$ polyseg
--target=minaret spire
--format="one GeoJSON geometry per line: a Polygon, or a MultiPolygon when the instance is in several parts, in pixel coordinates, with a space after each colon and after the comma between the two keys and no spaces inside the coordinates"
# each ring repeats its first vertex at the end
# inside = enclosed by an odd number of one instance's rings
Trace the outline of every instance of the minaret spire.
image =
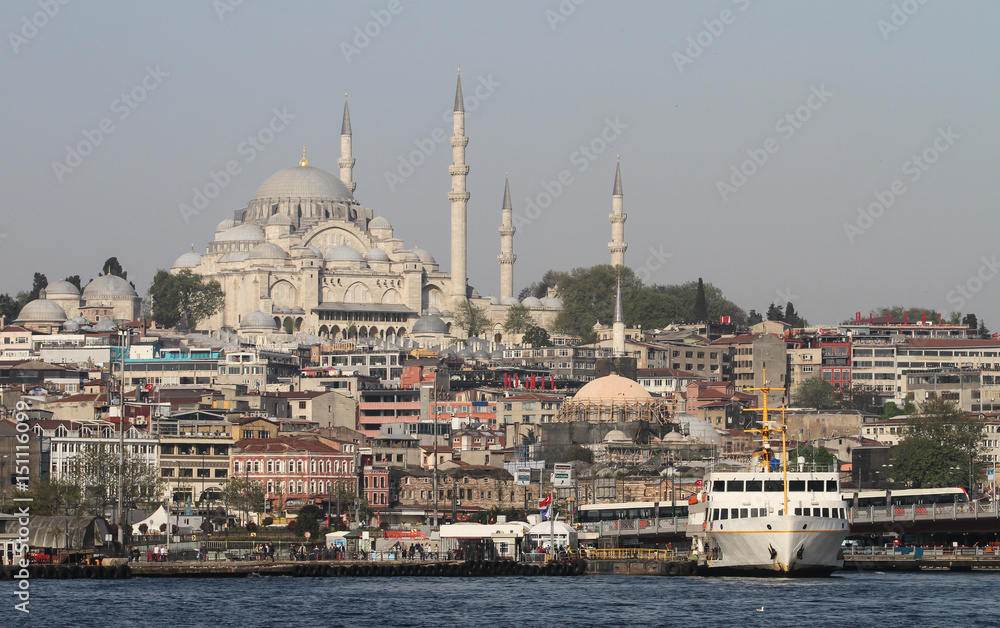
{"type": "Polygon", "coordinates": [[[347,99],[347,94],[345,91],[345,99],[341,137],[341,157],[338,161],[338,165],[340,169],[340,178],[347,188],[353,193],[356,188],[356,184],[352,178],[352,172],[355,160],[352,156],[352,135],[348,104],[347,99]]]}
{"type": "Polygon", "coordinates": [[[465,148],[470,140],[465,136],[464,115],[464,106],[459,68],[454,111],[453,136],[449,139],[453,150],[453,164],[448,168],[452,181],[452,187],[448,197],[451,205],[451,280],[452,286],[451,299],[454,312],[467,299],[467,204],[470,196],[466,188],[466,178],[470,169],[465,163],[465,148]]]}
{"type": "Polygon", "coordinates": [[[513,237],[516,230],[512,223],[512,210],[509,187],[509,174],[505,180],[505,188],[501,213],[502,219],[499,231],[501,238],[501,250],[498,260],[500,264],[501,280],[500,292],[501,304],[505,298],[513,297],[513,266],[516,260],[516,256],[513,252],[513,237]]]}
{"type": "Polygon", "coordinates": [[[625,266],[624,256],[628,246],[624,239],[624,224],[627,218],[627,214],[623,213],[623,195],[620,168],[620,156],[619,154],[612,199],[612,213],[608,216],[612,226],[612,242],[608,244],[611,255],[611,266],[625,266]]]}
{"type": "Polygon", "coordinates": [[[612,349],[613,357],[623,357],[625,354],[625,325],[623,313],[620,275],[617,284],[617,290],[614,315],[614,320],[612,326],[612,349]]]}

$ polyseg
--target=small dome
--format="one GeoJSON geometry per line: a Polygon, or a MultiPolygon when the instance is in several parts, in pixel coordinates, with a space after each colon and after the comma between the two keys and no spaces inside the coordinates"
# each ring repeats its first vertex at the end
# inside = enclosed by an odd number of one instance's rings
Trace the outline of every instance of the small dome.
{"type": "Polygon", "coordinates": [[[223,255],[219,260],[220,263],[235,262],[241,262],[247,260],[249,257],[249,253],[245,251],[231,251],[223,255]]]}
{"type": "Polygon", "coordinates": [[[543,307],[541,300],[536,297],[530,296],[521,301],[521,305],[530,308],[539,308],[543,307]]]}
{"type": "Polygon", "coordinates": [[[62,327],[63,331],[72,332],[79,331],[81,325],[75,321],[71,319],[63,323],[62,327]]]}
{"type": "Polygon", "coordinates": [[[17,323],[26,322],[62,322],[67,320],[66,314],[62,307],[55,302],[42,298],[27,303],[21,310],[15,322],[17,323]]]}
{"type": "Polygon", "coordinates": [[[456,357],[462,358],[464,359],[468,358],[472,358],[473,353],[470,349],[466,348],[457,352],[456,357]]]}
{"type": "Polygon", "coordinates": [[[47,296],[60,296],[64,295],[79,296],[80,292],[75,285],[65,280],[61,280],[47,285],[45,291],[47,296]]]}
{"type": "Polygon", "coordinates": [[[272,308],[272,313],[277,314],[286,314],[290,313],[290,308],[283,306],[276,306],[272,308]]]}
{"type": "Polygon", "coordinates": [[[364,257],[367,261],[374,262],[389,262],[391,261],[387,253],[378,247],[369,249],[365,254],[364,257]]]}
{"type": "Polygon", "coordinates": [[[107,332],[116,330],[117,326],[113,320],[106,316],[100,320],[92,329],[96,332],[107,332]]]}
{"type": "Polygon", "coordinates": [[[325,259],[329,261],[364,261],[364,256],[356,249],[346,244],[332,248],[326,252],[325,259]]]}
{"type": "Polygon", "coordinates": [[[305,315],[305,311],[302,307],[298,306],[294,306],[296,307],[291,308],[290,313],[295,314],[300,314],[305,315]]]}
{"type": "Polygon", "coordinates": [[[426,314],[433,315],[440,315],[440,311],[437,307],[431,306],[429,306],[426,311],[426,314]]]}
{"type": "Polygon", "coordinates": [[[199,266],[201,262],[201,255],[192,250],[183,254],[174,262],[173,267],[176,268],[195,268],[199,266]]]}
{"type": "Polygon", "coordinates": [[[490,296],[490,304],[493,305],[500,305],[500,300],[498,297],[494,296],[490,296]]]}
{"type": "Polygon", "coordinates": [[[439,333],[443,334],[447,333],[447,325],[440,317],[433,315],[425,315],[416,321],[413,326],[411,332],[413,334],[435,334],[439,333]]]}
{"type": "Polygon", "coordinates": [[[268,226],[276,225],[285,226],[291,226],[292,222],[288,215],[281,213],[276,213],[271,215],[267,222],[268,226]]]}
{"type": "Polygon", "coordinates": [[[267,314],[259,310],[244,316],[240,324],[240,329],[247,330],[277,330],[279,325],[267,314]]]}
{"type": "Polygon", "coordinates": [[[507,306],[513,305],[517,305],[521,302],[515,297],[512,296],[503,298],[500,304],[507,306]]]}
{"type": "Polygon", "coordinates": [[[473,352],[473,358],[480,360],[489,360],[491,356],[490,357],[490,353],[482,349],[473,352]]]}
{"type": "Polygon", "coordinates": [[[284,259],[288,257],[287,253],[279,246],[273,243],[265,242],[254,247],[249,253],[249,259],[284,259]]]}
{"type": "Polygon", "coordinates": [[[604,443],[631,443],[632,439],[621,430],[613,429],[604,438],[604,443]]]}
{"type": "Polygon", "coordinates": [[[563,303],[561,299],[555,298],[547,297],[540,300],[543,307],[554,309],[560,309],[563,307],[563,303]]]}
{"type": "Polygon", "coordinates": [[[227,230],[221,233],[216,237],[216,241],[220,242],[227,241],[264,241],[264,235],[259,228],[252,224],[247,223],[243,223],[227,230]]]}
{"type": "Polygon", "coordinates": [[[316,255],[316,257],[322,258],[323,257],[323,253],[322,252],[317,246],[313,245],[307,245],[306,249],[307,248],[313,251],[316,255]]]}
{"type": "Polygon", "coordinates": [[[312,247],[298,246],[294,246],[289,250],[299,258],[314,258],[323,257],[312,247]]]}
{"type": "Polygon", "coordinates": [[[400,261],[405,262],[419,262],[420,260],[418,256],[411,251],[404,251],[400,261]]]}
{"type": "Polygon", "coordinates": [[[236,225],[235,221],[231,218],[226,218],[219,223],[218,223],[216,231],[218,232],[222,232],[232,228],[236,225]]]}
{"type": "Polygon", "coordinates": [[[420,262],[431,265],[436,265],[437,263],[433,256],[427,251],[423,249],[419,248],[414,248],[412,252],[415,256],[416,255],[420,262]]]}
{"type": "Polygon", "coordinates": [[[382,216],[378,216],[370,221],[369,225],[369,229],[385,229],[390,230],[393,228],[391,224],[387,219],[382,216]]]}
{"type": "Polygon", "coordinates": [[[134,298],[138,296],[136,292],[127,281],[116,275],[103,275],[91,281],[83,290],[82,296],[84,300],[92,299],[111,298],[134,298]]]}

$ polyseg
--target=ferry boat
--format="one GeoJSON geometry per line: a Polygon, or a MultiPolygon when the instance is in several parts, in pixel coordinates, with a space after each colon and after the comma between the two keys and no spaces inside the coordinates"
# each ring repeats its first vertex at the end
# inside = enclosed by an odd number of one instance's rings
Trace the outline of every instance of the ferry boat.
{"type": "Polygon", "coordinates": [[[790,470],[787,455],[783,408],[781,425],[770,419],[766,393],[778,389],[765,387],[750,390],[762,391],[764,402],[760,429],[744,430],[760,435],[760,446],[752,455],[749,470],[731,472],[714,470],[706,474],[701,492],[689,499],[687,533],[699,558],[699,572],[712,575],[826,576],[843,567],[841,544],[849,533],[848,504],[841,496],[838,470],[817,470],[797,465],[790,470]],[[781,438],[781,460],[777,458],[771,444],[778,432],[781,438]]]}

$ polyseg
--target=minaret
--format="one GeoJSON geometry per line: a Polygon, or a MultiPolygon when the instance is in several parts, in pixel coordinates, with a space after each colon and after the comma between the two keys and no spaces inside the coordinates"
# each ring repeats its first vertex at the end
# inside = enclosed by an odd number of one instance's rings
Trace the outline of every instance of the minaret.
{"type": "Polygon", "coordinates": [[[617,290],[614,315],[614,319],[612,327],[612,349],[613,357],[618,358],[625,356],[625,326],[622,303],[620,277],[617,286],[617,290]]]}
{"type": "Polygon", "coordinates": [[[627,218],[627,214],[623,213],[623,195],[620,171],[620,154],[619,156],[614,185],[612,201],[612,213],[608,216],[612,226],[612,242],[608,244],[611,255],[611,266],[625,266],[625,252],[628,246],[624,239],[624,224],[627,218]]]}
{"type": "Polygon", "coordinates": [[[338,165],[340,169],[340,178],[347,188],[353,193],[356,188],[356,184],[352,179],[352,170],[356,160],[352,156],[352,135],[347,98],[347,94],[345,91],[345,102],[342,126],[341,143],[341,157],[338,161],[338,165]]]}
{"type": "Polygon", "coordinates": [[[500,264],[501,281],[500,288],[500,295],[501,303],[505,299],[513,296],[513,267],[517,257],[513,252],[513,237],[516,229],[512,224],[512,209],[509,188],[509,175],[505,181],[505,188],[502,209],[502,219],[499,231],[501,238],[501,250],[498,260],[500,264]]]}
{"type": "Polygon", "coordinates": [[[452,181],[452,187],[448,197],[451,204],[451,271],[452,293],[451,298],[453,310],[457,310],[460,304],[466,300],[467,284],[467,203],[470,196],[466,189],[466,178],[470,168],[465,163],[465,148],[468,143],[464,127],[464,105],[459,71],[455,99],[453,133],[450,142],[453,149],[453,163],[449,168],[452,181]]]}

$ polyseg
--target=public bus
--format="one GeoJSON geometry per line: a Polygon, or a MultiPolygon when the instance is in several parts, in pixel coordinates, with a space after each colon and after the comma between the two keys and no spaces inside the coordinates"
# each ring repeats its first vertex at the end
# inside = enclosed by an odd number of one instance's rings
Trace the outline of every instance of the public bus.
{"type": "MultiPolygon", "coordinates": [[[[952,504],[964,504],[970,501],[965,489],[960,487],[948,487],[945,488],[873,490],[861,491],[857,493],[857,505],[862,508],[871,506],[882,507],[887,506],[887,498],[892,506],[926,505],[935,504],[947,505],[952,504]]],[[[842,498],[853,507],[855,493],[842,493],[842,498]]]]}
{"type": "Polygon", "coordinates": [[[581,523],[595,523],[631,519],[655,519],[686,518],[688,510],[687,503],[680,501],[673,503],[669,501],[659,502],[629,502],[621,503],[589,504],[580,506],[576,513],[576,522],[581,523]]]}

